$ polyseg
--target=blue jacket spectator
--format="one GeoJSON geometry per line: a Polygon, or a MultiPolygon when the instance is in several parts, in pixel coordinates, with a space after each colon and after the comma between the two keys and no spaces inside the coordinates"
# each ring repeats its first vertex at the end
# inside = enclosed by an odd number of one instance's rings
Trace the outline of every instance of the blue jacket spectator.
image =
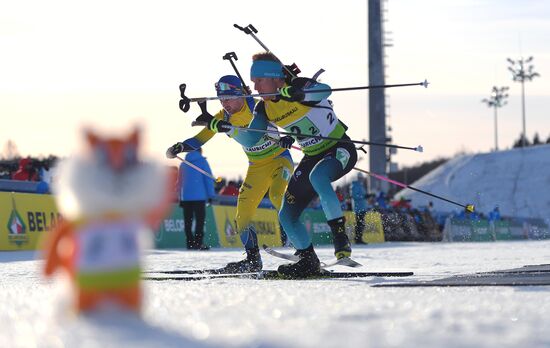
{"type": "Polygon", "coordinates": [[[350,193],[352,200],[353,205],[353,209],[355,212],[362,211],[367,211],[367,198],[366,200],[367,192],[364,183],[364,179],[362,175],[358,175],[356,180],[351,183],[350,189],[350,193]]]}
{"type": "Polygon", "coordinates": [[[497,221],[501,219],[499,208],[497,205],[489,214],[488,217],[489,221],[497,221]]]}
{"type": "MultiPolygon", "coordinates": [[[[208,177],[191,167],[182,162],[180,165],[179,175],[180,189],[180,201],[207,201],[215,196],[214,185],[214,180],[208,177]]],[[[211,169],[205,157],[201,153],[200,151],[194,151],[188,153],[185,158],[189,162],[209,173],[212,174],[211,169]]]]}
{"type": "Polygon", "coordinates": [[[380,191],[376,199],[376,203],[380,209],[387,209],[389,208],[387,202],[386,196],[384,192],[382,191],[380,191]]]}

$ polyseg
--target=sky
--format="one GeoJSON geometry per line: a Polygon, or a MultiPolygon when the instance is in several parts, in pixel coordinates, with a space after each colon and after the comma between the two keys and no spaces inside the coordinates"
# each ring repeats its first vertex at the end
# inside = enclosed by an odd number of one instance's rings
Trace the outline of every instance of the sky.
{"type": "MultiPolygon", "coordinates": [[[[179,85],[186,82],[189,97],[214,96],[213,84],[220,76],[233,73],[230,63],[221,59],[225,53],[235,51],[239,59],[236,63],[247,84],[252,54],[262,50],[259,44],[232,26],[253,24],[258,30],[258,38],[285,63],[297,62],[304,76],[312,76],[320,67],[326,70],[320,79],[334,88],[368,85],[367,28],[367,1],[279,1],[275,3],[243,0],[225,1],[77,1],[0,0],[0,106],[0,147],[12,140],[22,156],[69,155],[81,147],[82,127],[87,126],[109,134],[124,134],[138,124],[144,132],[144,153],[170,164],[179,164],[164,158],[166,148],[197,133],[199,129],[189,125],[200,112],[196,105],[185,115],[178,109],[179,85]]],[[[547,1],[477,0],[446,1],[426,0],[390,0],[385,3],[386,30],[393,46],[386,49],[386,83],[413,83],[429,80],[429,88],[411,87],[387,89],[389,118],[393,143],[406,146],[423,145],[424,153],[401,150],[392,158],[401,167],[463,152],[477,153],[490,151],[494,146],[493,111],[480,101],[490,96],[492,86],[510,86],[508,104],[498,111],[500,149],[511,146],[521,132],[521,87],[511,79],[506,58],[534,57],[535,70],[542,76],[526,84],[527,135],[530,140],[537,131],[544,140],[550,136],[550,42],[550,5],[547,1]]],[[[368,140],[368,93],[364,91],[335,92],[331,97],[337,114],[350,128],[348,132],[352,139],[368,140]]],[[[216,176],[243,177],[248,163],[238,144],[219,134],[203,148],[216,176]]],[[[362,156],[357,165],[368,170],[368,156],[362,156]]],[[[214,100],[208,107],[212,114],[222,107],[214,100]]]]}

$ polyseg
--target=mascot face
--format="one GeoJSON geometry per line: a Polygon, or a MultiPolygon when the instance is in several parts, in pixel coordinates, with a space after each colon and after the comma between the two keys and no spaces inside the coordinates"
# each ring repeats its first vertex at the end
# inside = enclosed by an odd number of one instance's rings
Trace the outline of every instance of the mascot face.
{"type": "Polygon", "coordinates": [[[107,138],[101,138],[88,130],[86,132],[86,136],[91,152],[92,160],[99,166],[103,166],[111,170],[116,173],[121,173],[126,170],[132,170],[138,163],[138,156],[139,134],[136,129],[127,139],[107,138]]]}

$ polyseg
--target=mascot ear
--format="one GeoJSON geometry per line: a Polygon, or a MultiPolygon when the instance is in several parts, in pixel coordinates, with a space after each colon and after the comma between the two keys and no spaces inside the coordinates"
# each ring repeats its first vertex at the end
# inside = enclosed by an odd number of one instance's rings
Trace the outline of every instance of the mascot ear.
{"type": "Polygon", "coordinates": [[[95,148],[97,144],[98,144],[100,140],[99,138],[91,129],[87,128],[82,131],[84,131],[87,142],[89,144],[90,148],[95,148]]]}
{"type": "Polygon", "coordinates": [[[136,126],[135,125],[134,129],[128,138],[128,142],[131,143],[137,147],[138,147],[140,140],[140,135],[141,131],[140,127],[136,126]]]}

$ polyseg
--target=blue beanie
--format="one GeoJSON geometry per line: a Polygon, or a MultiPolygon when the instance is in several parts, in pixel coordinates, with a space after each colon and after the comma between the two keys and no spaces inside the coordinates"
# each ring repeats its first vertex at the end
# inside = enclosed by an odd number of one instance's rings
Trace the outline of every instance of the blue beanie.
{"type": "Polygon", "coordinates": [[[243,91],[242,84],[241,80],[236,76],[232,75],[227,75],[220,78],[219,80],[215,85],[218,96],[225,95],[243,95],[243,91]]]}
{"type": "Polygon", "coordinates": [[[257,60],[252,63],[251,69],[251,78],[265,78],[263,77],[272,78],[284,78],[285,76],[283,72],[283,66],[278,62],[267,60],[257,60]]]}

